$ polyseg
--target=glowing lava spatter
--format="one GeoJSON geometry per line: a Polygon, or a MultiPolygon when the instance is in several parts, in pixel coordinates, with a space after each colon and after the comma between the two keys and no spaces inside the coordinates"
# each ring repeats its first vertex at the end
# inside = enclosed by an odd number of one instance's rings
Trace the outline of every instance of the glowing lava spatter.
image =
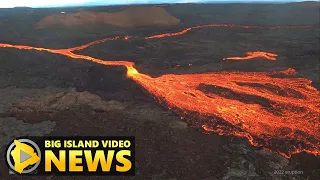
{"type": "MultiPolygon", "coordinates": [[[[311,86],[311,81],[307,79],[292,77],[297,73],[292,69],[275,72],[224,72],[201,74],[189,74],[181,75],[169,74],[154,78],[148,75],[140,73],[134,67],[134,63],[129,61],[112,61],[99,59],[84,55],[75,54],[74,51],[81,50],[95,44],[118,39],[129,40],[131,36],[120,37],[121,36],[95,41],[84,45],[67,49],[54,49],[42,48],[20,45],[0,44],[0,47],[42,51],[63,55],[75,59],[82,59],[105,65],[118,66],[126,66],[127,70],[127,77],[133,80],[142,86],[151,94],[166,105],[170,109],[183,117],[190,114],[194,117],[189,120],[191,125],[201,127],[207,132],[214,132],[223,135],[232,135],[247,138],[252,145],[257,146],[261,146],[268,150],[276,152],[286,157],[296,153],[305,152],[319,156],[320,154],[320,95],[318,90],[311,86]]],[[[267,27],[211,24],[188,28],[176,33],[168,33],[150,36],[144,39],[160,38],[164,37],[182,35],[193,29],[211,27],[267,28],[276,29],[281,27],[267,27]]],[[[261,57],[271,60],[275,60],[276,54],[261,52],[248,52],[246,57],[233,57],[225,58],[225,60],[243,60],[261,57]]],[[[295,27],[296,28],[304,28],[309,26],[295,27]]],[[[283,28],[293,28],[288,25],[283,28]]]]}

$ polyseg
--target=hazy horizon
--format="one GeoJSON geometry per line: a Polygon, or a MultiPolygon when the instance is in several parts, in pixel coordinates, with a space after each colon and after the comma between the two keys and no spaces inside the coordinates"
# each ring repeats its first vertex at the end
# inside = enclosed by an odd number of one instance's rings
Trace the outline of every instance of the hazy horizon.
{"type": "MultiPolygon", "coordinates": [[[[112,0],[107,2],[103,0],[57,0],[48,2],[37,0],[31,0],[27,1],[23,0],[11,0],[9,1],[0,3],[0,8],[4,8],[25,7],[38,8],[61,7],[83,6],[116,5],[121,5],[144,4],[163,4],[188,3],[280,3],[301,2],[305,2],[301,0],[178,0],[174,1],[170,0],[112,0]]],[[[320,2],[318,1],[313,1],[316,2],[320,2]]]]}

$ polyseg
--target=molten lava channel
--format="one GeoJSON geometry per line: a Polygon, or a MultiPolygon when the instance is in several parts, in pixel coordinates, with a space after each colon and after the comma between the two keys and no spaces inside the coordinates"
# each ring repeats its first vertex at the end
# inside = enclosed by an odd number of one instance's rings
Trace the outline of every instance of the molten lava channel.
{"type": "MultiPolygon", "coordinates": [[[[252,145],[256,146],[260,146],[270,151],[276,152],[288,158],[293,154],[304,152],[320,156],[320,128],[319,124],[320,110],[320,95],[318,90],[311,86],[311,81],[307,79],[294,77],[296,73],[293,69],[271,72],[222,72],[199,74],[187,74],[181,75],[169,74],[154,78],[148,75],[140,73],[134,67],[134,63],[130,61],[122,61],[104,60],[84,55],[73,53],[75,51],[84,49],[95,44],[116,40],[127,40],[134,37],[128,36],[123,37],[117,36],[111,38],[107,38],[89,43],[84,45],[66,49],[55,49],[41,48],[22,45],[0,44],[1,48],[11,48],[28,50],[45,51],[51,53],[63,55],[75,59],[81,59],[90,61],[108,66],[125,66],[127,69],[127,77],[133,80],[142,86],[160,102],[173,111],[183,117],[188,117],[188,123],[193,126],[201,127],[207,133],[217,133],[221,135],[232,135],[247,138],[252,145]]],[[[270,27],[248,26],[224,24],[209,24],[187,28],[178,32],[155,35],[145,37],[145,39],[151,39],[182,35],[194,29],[210,27],[266,28],[272,29],[285,28],[309,28],[310,26],[281,26],[270,27]]],[[[260,57],[272,60],[276,60],[277,55],[272,53],[262,52],[248,52],[246,57],[232,57],[224,58],[224,60],[246,60],[260,57]]]]}

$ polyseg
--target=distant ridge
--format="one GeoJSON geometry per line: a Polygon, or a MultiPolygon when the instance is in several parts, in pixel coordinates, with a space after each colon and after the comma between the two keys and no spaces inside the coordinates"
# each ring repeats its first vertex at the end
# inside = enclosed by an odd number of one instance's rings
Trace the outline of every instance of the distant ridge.
{"type": "Polygon", "coordinates": [[[220,1],[204,1],[192,3],[183,3],[186,4],[293,4],[310,3],[319,3],[319,1],[305,1],[295,2],[291,2],[287,0],[263,0],[259,1],[241,0],[232,0],[228,1],[222,0],[218,0],[220,1]]]}
{"type": "MultiPolygon", "coordinates": [[[[38,6],[30,7],[18,6],[12,8],[50,8],[72,7],[76,7],[80,8],[81,7],[102,6],[110,6],[137,5],[151,5],[159,7],[177,4],[234,4],[232,3],[241,4],[289,4],[293,4],[298,3],[296,4],[307,3],[319,3],[319,1],[298,1],[290,2],[290,0],[262,0],[258,1],[256,0],[231,0],[225,1],[227,0],[217,0],[213,1],[211,0],[195,0],[195,2],[191,2],[180,0],[180,2],[178,1],[174,1],[170,2],[166,1],[162,3],[151,1],[147,1],[137,2],[139,1],[132,2],[128,1],[128,3],[104,3],[103,1],[79,3],[64,5],[63,4],[55,6],[38,6]]],[[[4,8],[11,8],[13,7],[1,7],[4,8]]]]}
{"type": "Polygon", "coordinates": [[[289,2],[286,4],[295,4],[299,5],[303,4],[310,5],[317,5],[318,4],[319,6],[320,2],[320,1],[304,1],[300,2],[289,2]]]}
{"type": "Polygon", "coordinates": [[[176,25],[181,23],[180,19],[176,18],[160,7],[150,6],[135,6],[131,7],[128,7],[119,12],[112,13],[106,12],[97,12],[81,11],[74,13],[57,14],[48,16],[45,17],[35,24],[35,28],[43,28],[59,26],[62,27],[75,27],[91,25],[96,24],[109,24],[121,27],[132,27],[155,26],[171,26],[176,25]]]}
{"type": "Polygon", "coordinates": [[[31,9],[31,7],[25,6],[17,6],[13,8],[17,9],[31,9]]]}

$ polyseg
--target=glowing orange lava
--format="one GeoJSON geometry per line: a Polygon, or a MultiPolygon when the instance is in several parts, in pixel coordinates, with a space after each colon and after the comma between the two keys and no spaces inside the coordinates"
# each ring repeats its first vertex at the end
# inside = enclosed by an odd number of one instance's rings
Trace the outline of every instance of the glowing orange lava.
{"type": "Polygon", "coordinates": [[[205,25],[200,25],[184,29],[178,32],[171,33],[167,33],[161,34],[145,37],[145,39],[150,39],[161,38],[165,37],[176,36],[185,34],[190,31],[194,29],[199,29],[211,27],[222,27],[237,28],[253,29],[251,28],[259,29],[278,29],[283,28],[287,29],[304,28],[310,28],[313,26],[249,26],[230,24],[209,24],[205,25]]]}
{"type": "Polygon", "coordinates": [[[276,60],[276,58],[278,55],[272,53],[264,52],[256,51],[258,52],[249,52],[245,53],[248,55],[245,57],[232,57],[224,58],[224,60],[245,60],[261,57],[265,58],[269,60],[276,60]]]}
{"type": "Polygon", "coordinates": [[[319,146],[320,132],[319,134],[320,100],[320,95],[318,90],[310,85],[312,81],[302,78],[294,78],[290,76],[294,74],[294,69],[278,72],[226,72],[202,74],[193,74],[179,75],[169,74],[154,78],[144,74],[137,73],[135,69],[130,67],[128,70],[128,76],[140,84],[159,100],[160,102],[164,101],[169,109],[171,109],[180,115],[185,117],[185,114],[195,113],[194,122],[190,122],[195,126],[201,126],[208,132],[214,132],[226,135],[234,135],[248,138],[253,145],[258,146],[262,146],[268,149],[282,153],[283,156],[288,157],[292,154],[303,151],[320,156],[319,146]],[[284,75],[289,77],[282,78],[272,77],[278,75],[284,75]],[[227,123],[223,125],[219,124],[219,118],[227,123]],[[293,144],[289,144],[293,142],[298,142],[302,147],[293,144]],[[277,149],[276,146],[287,147],[284,149],[277,149]]]}
{"type": "MultiPolygon", "coordinates": [[[[307,79],[294,77],[296,73],[294,69],[272,72],[221,72],[201,74],[189,74],[181,75],[169,74],[154,78],[148,75],[140,73],[134,67],[134,63],[129,61],[112,61],[99,59],[84,55],[75,54],[74,51],[81,50],[95,44],[118,39],[127,40],[133,37],[129,36],[121,37],[118,36],[96,41],[80,46],[66,49],[54,49],[42,48],[20,45],[0,44],[0,47],[30,50],[45,51],[56,54],[60,54],[75,59],[82,59],[109,66],[125,66],[127,69],[127,77],[133,80],[144,88],[157,99],[160,103],[164,103],[167,107],[178,114],[182,117],[188,117],[190,125],[201,127],[207,133],[213,132],[222,135],[232,135],[247,138],[252,145],[257,146],[261,146],[267,150],[276,152],[288,158],[293,154],[304,152],[320,156],[320,95],[317,89],[311,86],[311,81],[307,79]]],[[[193,29],[209,27],[266,28],[272,29],[285,28],[306,28],[310,26],[283,26],[269,27],[247,26],[220,24],[211,24],[188,28],[178,32],[161,34],[145,37],[145,39],[161,38],[171,36],[181,35],[193,29]]],[[[264,52],[248,52],[246,57],[233,57],[225,58],[225,60],[244,60],[261,57],[271,60],[276,60],[276,54],[264,52]]]]}

